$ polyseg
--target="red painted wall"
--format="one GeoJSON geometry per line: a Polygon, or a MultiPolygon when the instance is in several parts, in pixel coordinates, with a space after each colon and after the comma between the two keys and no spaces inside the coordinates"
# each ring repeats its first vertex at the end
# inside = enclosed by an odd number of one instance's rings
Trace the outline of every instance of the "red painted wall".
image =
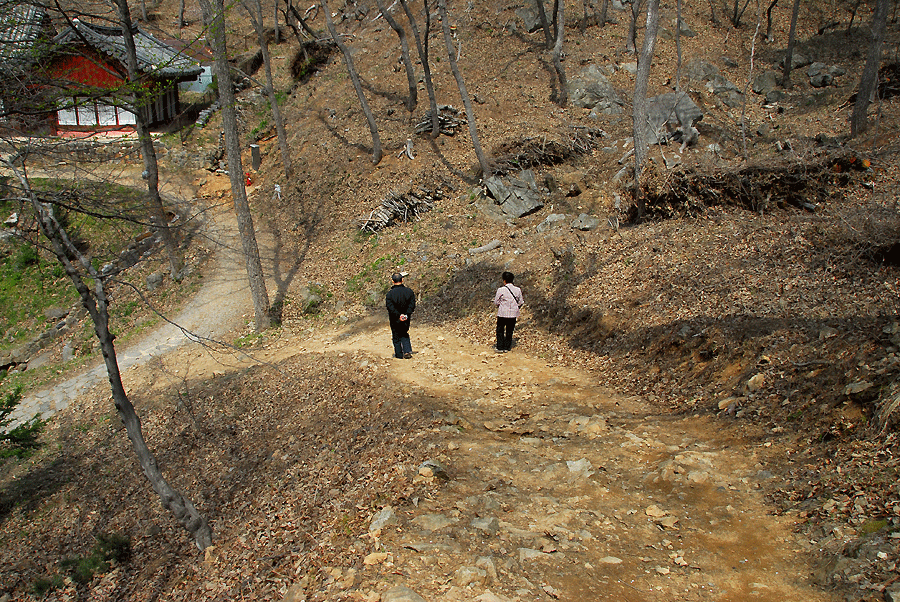
{"type": "Polygon", "coordinates": [[[124,80],[112,67],[101,58],[97,56],[89,57],[77,55],[73,56],[65,56],[57,58],[49,68],[50,73],[54,78],[72,81],[88,86],[103,88],[114,88],[120,86],[124,80]]]}

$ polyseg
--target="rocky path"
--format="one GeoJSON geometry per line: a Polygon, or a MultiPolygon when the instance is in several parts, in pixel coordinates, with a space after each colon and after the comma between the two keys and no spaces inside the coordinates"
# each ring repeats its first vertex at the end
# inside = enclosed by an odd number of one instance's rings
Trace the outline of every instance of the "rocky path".
{"type": "MultiPolygon", "coordinates": [[[[378,357],[391,377],[403,383],[397,395],[432,398],[438,416],[432,460],[421,466],[419,478],[439,483],[436,495],[403,507],[385,509],[373,519],[369,534],[376,544],[359,571],[334,569],[329,600],[348,587],[385,602],[428,600],[680,600],[830,600],[810,584],[807,545],[792,532],[791,521],[770,515],[759,486],[772,477],[756,459],[757,442],[745,440],[710,417],[655,416],[639,399],[623,399],[607,391],[588,374],[556,366],[516,350],[501,356],[423,325],[414,326],[412,337],[418,350],[410,361],[390,358],[390,332],[378,315],[348,329],[316,334],[293,352],[361,353],[378,357]]],[[[301,600],[289,591],[286,600],[301,600]]]]}

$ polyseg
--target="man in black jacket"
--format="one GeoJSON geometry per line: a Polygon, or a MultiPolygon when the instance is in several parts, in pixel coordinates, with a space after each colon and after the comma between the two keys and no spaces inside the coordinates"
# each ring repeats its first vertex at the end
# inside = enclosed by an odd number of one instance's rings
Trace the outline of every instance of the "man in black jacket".
{"type": "Polygon", "coordinates": [[[386,307],[388,312],[394,349],[395,358],[411,359],[412,353],[409,332],[410,319],[415,309],[415,293],[403,284],[404,273],[394,273],[391,278],[392,286],[386,296],[386,307]]]}

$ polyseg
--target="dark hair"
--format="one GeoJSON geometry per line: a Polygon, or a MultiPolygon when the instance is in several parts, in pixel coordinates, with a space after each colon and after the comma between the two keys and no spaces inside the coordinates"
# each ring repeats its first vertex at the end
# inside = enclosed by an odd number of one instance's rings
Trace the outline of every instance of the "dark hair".
{"type": "Polygon", "coordinates": [[[505,283],[509,283],[510,284],[514,282],[514,276],[515,275],[510,272],[506,271],[502,273],[502,279],[505,283]]]}

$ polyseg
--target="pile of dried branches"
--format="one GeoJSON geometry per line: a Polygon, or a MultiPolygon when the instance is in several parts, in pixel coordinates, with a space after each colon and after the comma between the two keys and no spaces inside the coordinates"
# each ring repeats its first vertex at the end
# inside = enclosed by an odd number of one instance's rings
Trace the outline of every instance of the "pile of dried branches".
{"type": "Polygon", "coordinates": [[[524,139],[505,142],[496,147],[493,153],[494,157],[495,173],[502,174],[540,166],[559,164],[574,156],[586,154],[593,150],[596,146],[596,140],[606,135],[599,129],[576,126],[566,133],[562,141],[548,140],[546,136],[538,137],[528,137],[524,139]]]}
{"type": "Polygon", "coordinates": [[[735,170],[707,171],[688,169],[667,176],[666,181],[653,190],[648,190],[645,199],[645,214],[663,218],[701,213],[705,207],[731,205],[758,212],[790,206],[814,212],[839,189],[849,184],[856,174],[869,169],[868,162],[852,153],[828,154],[802,162],[748,165],[735,170]]]}
{"type": "MultiPolygon", "coordinates": [[[[438,107],[438,118],[440,134],[449,136],[453,136],[459,128],[467,122],[459,117],[459,110],[449,105],[442,105],[438,107]]],[[[417,124],[414,131],[416,135],[428,133],[432,132],[432,111],[428,110],[417,124]]]]}
{"type": "Polygon", "coordinates": [[[401,193],[390,192],[386,198],[382,200],[380,206],[371,212],[368,217],[360,219],[360,230],[374,233],[395,223],[412,221],[422,214],[431,210],[435,201],[444,197],[440,188],[433,190],[427,190],[420,188],[418,190],[401,193]]]}

